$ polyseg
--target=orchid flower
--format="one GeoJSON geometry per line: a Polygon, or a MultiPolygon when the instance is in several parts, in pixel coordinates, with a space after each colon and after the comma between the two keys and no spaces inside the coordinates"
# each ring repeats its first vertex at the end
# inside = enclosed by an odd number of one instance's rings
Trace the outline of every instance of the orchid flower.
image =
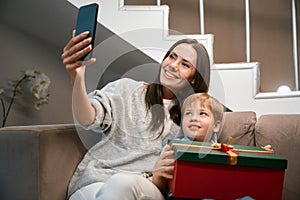
{"type": "Polygon", "coordinates": [[[3,113],[2,118],[2,127],[4,127],[6,123],[10,110],[13,104],[16,97],[22,94],[22,91],[21,84],[28,84],[29,92],[31,92],[37,100],[34,104],[35,107],[38,111],[44,104],[48,104],[50,94],[49,93],[49,87],[51,83],[49,77],[37,70],[33,69],[29,69],[24,72],[22,72],[22,74],[20,78],[16,80],[10,81],[8,83],[9,88],[12,89],[12,90],[0,88],[0,99],[3,113]],[[6,93],[11,92],[12,92],[12,94],[8,104],[8,107],[5,103],[5,101],[3,95],[6,91],[6,93]]]}

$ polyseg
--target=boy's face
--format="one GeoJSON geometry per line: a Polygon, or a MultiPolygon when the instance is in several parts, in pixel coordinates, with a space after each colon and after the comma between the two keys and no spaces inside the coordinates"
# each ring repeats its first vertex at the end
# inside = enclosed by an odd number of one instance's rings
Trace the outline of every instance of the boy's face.
{"type": "Polygon", "coordinates": [[[211,110],[206,107],[200,106],[200,102],[194,102],[189,106],[187,106],[183,114],[182,121],[182,125],[181,125],[184,135],[185,135],[192,140],[197,141],[203,142],[204,141],[209,141],[213,132],[217,132],[219,131],[220,123],[218,122],[215,123],[211,110]]]}

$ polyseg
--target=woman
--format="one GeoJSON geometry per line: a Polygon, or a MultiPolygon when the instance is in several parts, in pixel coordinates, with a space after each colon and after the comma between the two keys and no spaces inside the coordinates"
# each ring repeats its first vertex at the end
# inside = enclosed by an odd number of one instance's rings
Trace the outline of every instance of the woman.
{"type": "Polygon", "coordinates": [[[160,72],[155,83],[146,83],[125,78],[110,83],[100,90],[96,90],[87,95],[84,77],[86,66],[95,62],[94,58],[84,62],[79,60],[84,55],[92,50],[91,44],[91,38],[87,38],[88,31],[77,36],[73,36],[64,49],[62,59],[71,78],[73,87],[73,107],[75,118],[82,126],[95,131],[101,131],[104,136],[101,141],[91,148],[80,163],[69,184],[68,196],[72,199],[147,199],[164,200],[164,196],[158,187],[160,183],[146,178],[142,176],[143,172],[152,171],[161,150],[166,144],[168,139],[175,137],[180,125],[180,104],[189,94],[197,92],[207,92],[210,79],[210,64],[208,55],[203,45],[192,39],[184,39],[175,43],[166,54],[161,64],[160,72]]]}

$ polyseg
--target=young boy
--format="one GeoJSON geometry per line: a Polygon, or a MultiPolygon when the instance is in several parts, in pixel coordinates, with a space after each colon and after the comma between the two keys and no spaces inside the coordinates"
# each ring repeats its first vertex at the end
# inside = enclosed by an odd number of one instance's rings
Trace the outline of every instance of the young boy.
{"type": "MultiPolygon", "coordinates": [[[[183,135],[183,140],[217,143],[218,133],[221,129],[224,111],[224,107],[218,100],[206,93],[197,93],[189,96],[184,102],[182,106],[182,110],[181,131],[183,135]]],[[[167,197],[168,200],[182,200],[179,198],[175,198],[170,194],[168,194],[169,190],[167,184],[167,180],[173,178],[174,168],[174,164],[175,160],[173,156],[174,152],[171,150],[170,146],[166,146],[163,151],[161,155],[157,161],[154,168],[152,180],[167,197]]],[[[267,150],[271,150],[272,149],[271,145],[266,145],[264,148],[267,150]]]]}
{"type": "MultiPolygon", "coordinates": [[[[181,131],[183,135],[183,140],[187,140],[205,142],[209,142],[213,143],[217,142],[218,134],[222,124],[223,115],[224,111],[224,107],[218,100],[206,93],[195,93],[186,98],[182,106],[182,110],[181,115],[182,118],[181,123],[181,131]]],[[[173,178],[174,168],[174,164],[175,160],[173,156],[174,153],[172,149],[167,145],[163,150],[153,169],[153,176],[152,181],[166,196],[169,192],[167,184],[167,180],[173,178]]]]}

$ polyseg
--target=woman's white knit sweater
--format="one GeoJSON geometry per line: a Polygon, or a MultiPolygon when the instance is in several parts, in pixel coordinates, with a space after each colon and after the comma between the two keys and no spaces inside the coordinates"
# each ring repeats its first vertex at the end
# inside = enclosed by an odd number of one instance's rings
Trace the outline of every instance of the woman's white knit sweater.
{"type": "Polygon", "coordinates": [[[180,128],[175,123],[171,122],[168,130],[164,130],[164,134],[158,138],[161,129],[154,132],[149,130],[149,126],[151,119],[151,112],[146,110],[145,101],[146,83],[141,81],[136,81],[125,78],[107,84],[103,89],[94,91],[89,94],[90,101],[97,111],[97,117],[93,124],[87,128],[98,132],[102,132],[102,139],[88,151],[75,172],[70,182],[68,194],[70,195],[79,189],[89,184],[96,182],[104,182],[114,174],[120,172],[140,174],[145,171],[151,171],[162,149],[170,138],[174,138],[180,128]]]}

